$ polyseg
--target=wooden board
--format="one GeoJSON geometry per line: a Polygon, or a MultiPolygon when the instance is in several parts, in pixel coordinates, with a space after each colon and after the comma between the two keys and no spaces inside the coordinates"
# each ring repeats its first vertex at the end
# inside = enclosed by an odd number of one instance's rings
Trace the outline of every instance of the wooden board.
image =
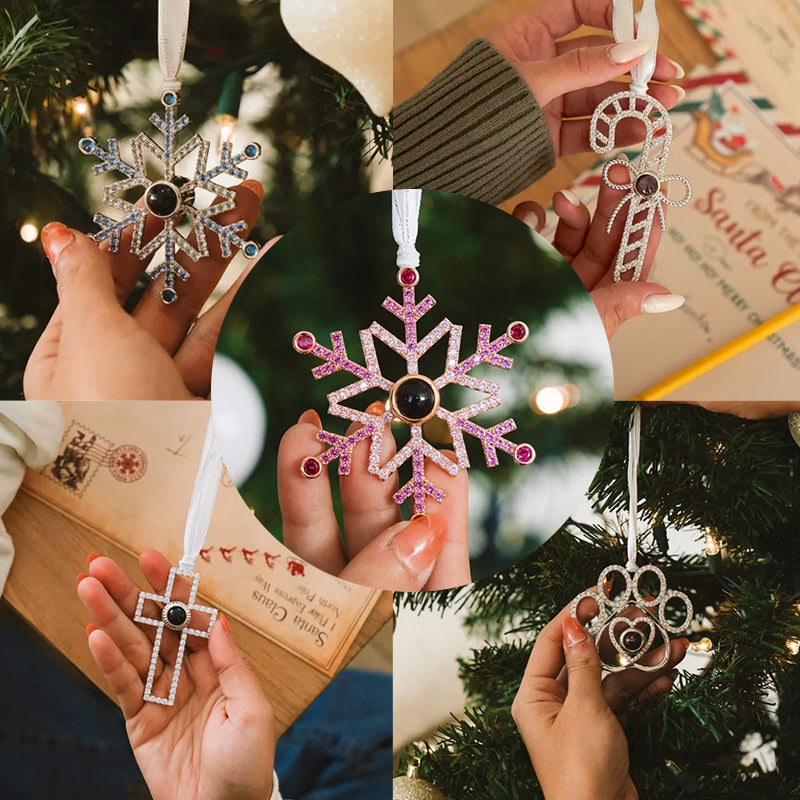
{"type": "MultiPolygon", "coordinates": [[[[394,99],[396,104],[413,95],[443,69],[473,39],[486,35],[493,27],[529,9],[532,5],[530,0],[491,0],[486,4],[452,24],[409,47],[396,53],[394,64],[394,99]]],[[[683,12],[678,0],[659,0],[658,6],[661,25],[660,50],[683,66],[687,74],[699,63],[712,65],[717,61],[709,47],[683,12]]],[[[517,196],[502,204],[502,208],[511,211],[521,200],[534,200],[545,206],[549,205],[555,192],[570,186],[575,178],[596,163],[597,156],[591,153],[561,159],[554,170],[534,185],[517,196]]],[[[580,36],[594,32],[586,27],[574,35],[580,36]]]]}
{"type": "MultiPolygon", "coordinates": [[[[144,587],[148,585],[138,565],[137,555],[46,505],[23,491],[19,494],[3,518],[15,544],[15,558],[5,590],[5,599],[27,622],[107,694],[111,697],[106,681],[94,662],[86,641],[85,628],[91,619],[76,595],[75,582],[77,574],[86,571],[86,555],[97,551],[116,560],[138,585],[144,587]]],[[[236,620],[230,617],[234,639],[246,654],[275,710],[278,733],[282,734],[328,684],[329,677],[236,620]]],[[[349,662],[380,629],[392,615],[391,593],[384,591],[348,652],[345,662],[349,662]]]]}

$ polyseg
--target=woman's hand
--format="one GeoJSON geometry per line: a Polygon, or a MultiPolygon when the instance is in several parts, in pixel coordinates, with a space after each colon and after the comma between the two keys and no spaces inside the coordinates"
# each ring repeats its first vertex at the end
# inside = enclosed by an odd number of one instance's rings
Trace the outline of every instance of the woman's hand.
{"type": "MultiPolygon", "coordinates": [[[[143,701],[142,696],[150,662],[155,628],[132,622],[140,590],[112,559],[90,555],[89,574],[78,576],[78,596],[98,625],[89,625],[89,648],[120,703],[133,752],[154,800],[186,798],[193,800],[270,800],[273,782],[273,762],[276,741],[272,708],[244,657],[233,642],[227,620],[220,616],[208,640],[189,638],[173,707],[143,701]]],[[[168,695],[178,638],[165,629],[153,689],[158,696],[168,695]]],[[[171,566],[162,554],[148,550],[140,556],[140,566],[156,594],[164,591],[171,566]]],[[[183,581],[174,583],[173,597],[186,601],[190,589],[183,581]]],[[[144,613],[152,617],[156,607],[148,600],[144,613]]]]}
{"type": "MultiPolygon", "coordinates": [[[[349,581],[376,588],[401,591],[433,590],[459,586],[470,582],[468,538],[468,483],[466,471],[461,470],[454,478],[436,465],[426,463],[426,475],[447,494],[443,503],[427,500],[426,514],[409,522],[402,522],[399,506],[391,498],[398,488],[397,474],[384,481],[367,472],[369,441],[362,441],[354,448],[350,475],[340,477],[344,535],[344,545],[333,507],[330,482],[326,467],[318,478],[310,479],[300,474],[300,464],[306,456],[319,456],[326,448],[315,438],[322,426],[317,412],[307,410],[281,440],[278,457],[278,487],[285,545],[299,556],[320,569],[349,581]]],[[[381,463],[385,463],[397,450],[391,431],[384,432],[381,463]]],[[[359,426],[353,424],[350,433],[359,426]]]]}
{"type": "MultiPolygon", "coordinates": [[[[99,246],[88,237],[57,222],[43,228],[42,241],[57,280],[59,304],[28,361],[23,383],[26,399],[91,400],[178,400],[209,395],[213,354],[224,316],[244,276],[202,317],[196,318],[231,260],[222,256],[217,235],[208,235],[210,255],[195,264],[181,253],[177,260],[193,274],[190,280],[181,285],[178,300],[166,307],[159,298],[160,282],[150,284],[131,315],[121,307],[140,278],[145,263],[130,251],[132,228],[125,229],[118,253],[109,253],[105,243],[99,246]]],[[[256,221],[263,190],[259,182],[250,180],[234,188],[238,207],[220,215],[218,221],[222,226],[243,218],[247,223],[244,237],[256,221]]],[[[150,241],[159,232],[160,222],[148,214],[142,242],[150,241]]]]}
{"type": "MultiPolygon", "coordinates": [[[[553,199],[553,206],[559,221],[552,244],[571,265],[589,292],[597,308],[609,339],[613,336],[624,322],[637,315],[663,313],[679,309],[685,302],[684,296],[671,294],[669,288],[647,281],[661,238],[662,232],[657,222],[653,225],[640,281],[614,282],[614,269],[624,230],[626,214],[618,214],[610,233],[606,232],[609,218],[622,198],[621,193],[603,184],[600,189],[595,213],[593,219],[588,209],[572,192],[567,190],[556,193],[553,199]]],[[[540,231],[545,225],[545,211],[537,204],[527,200],[515,207],[513,215],[540,231]]],[[[615,165],[609,171],[610,180],[621,184],[631,178],[623,165],[615,165]]]]}
{"type": "MultiPolygon", "coordinates": [[[[590,118],[599,102],[625,87],[613,81],[629,72],[637,62],[653,46],[651,42],[635,41],[616,44],[610,36],[596,35],[556,41],[585,25],[612,30],[612,0],[544,0],[530,10],[497,27],[487,37],[488,41],[515,67],[527,84],[542,109],[553,140],[556,157],[588,151],[590,147],[590,118]]],[[[678,65],[659,54],[653,80],[664,82],[682,78],[685,71],[678,65]]],[[[680,87],[654,85],[649,92],[669,110],[685,95],[680,87]]],[[[617,134],[617,145],[622,146],[642,141],[641,126],[631,120],[621,124],[617,134]]]]}
{"type": "MultiPolygon", "coordinates": [[[[686,639],[670,642],[670,657],[662,669],[648,673],[632,669],[602,678],[600,656],[592,638],[584,629],[580,621],[572,619],[568,605],[542,631],[537,638],[511,711],[547,800],[636,800],[638,794],[629,775],[628,744],[619,719],[633,700],[665,694],[670,690],[675,676],[674,668],[684,657],[689,644],[686,639]]],[[[579,617],[585,624],[597,611],[597,605],[586,599],[579,607],[579,617]]],[[[662,647],[646,658],[659,662],[664,655],[662,647]]]]}

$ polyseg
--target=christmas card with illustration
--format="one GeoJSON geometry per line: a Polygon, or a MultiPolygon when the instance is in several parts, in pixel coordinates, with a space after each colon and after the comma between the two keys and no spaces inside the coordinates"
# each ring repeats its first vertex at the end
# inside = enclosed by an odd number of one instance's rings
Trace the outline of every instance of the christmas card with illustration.
{"type": "MultiPolygon", "coordinates": [[[[95,678],[84,636],[85,614],[73,590],[74,575],[85,569],[86,555],[93,551],[114,557],[133,575],[138,553],[149,548],[161,550],[174,565],[181,558],[185,525],[211,404],[123,404],[63,403],[66,428],[56,460],[41,469],[29,471],[8,519],[17,555],[8,588],[8,599],[50,640],[91,677],[95,678]],[[33,608],[29,587],[44,578],[42,570],[48,572],[50,587],[66,587],[56,602],[33,608]]],[[[195,564],[202,576],[197,601],[223,611],[276,708],[281,729],[290,723],[389,616],[390,595],[351,584],[322,572],[295,556],[265,529],[244,502],[227,474],[223,472],[208,532],[195,564]]],[[[133,578],[141,587],[150,589],[144,578],[133,578]]]]}
{"type": "Polygon", "coordinates": [[[756,3],[738,0],[683,0],[684,8],[719,58],[742,58],[746,60],[746,72],[755,83],[768,90],[772,101],[781,109],[786,120],[800,125],[800,111],[796,99],[796,81],[800,74],[800,2],[796,0],[766,0],[756,3]]]}

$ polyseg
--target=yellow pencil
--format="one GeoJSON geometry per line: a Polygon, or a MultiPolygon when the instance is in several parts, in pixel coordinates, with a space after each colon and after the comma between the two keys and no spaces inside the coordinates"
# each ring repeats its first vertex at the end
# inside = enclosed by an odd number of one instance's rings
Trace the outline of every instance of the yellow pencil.
{"type": "Polygon", "coordinates": [[[682,387],[794,323],[800,321],[800,303],[758,326],[651,388],[634,400],[641,401],[655,401],[663,399],[682,387]]]}

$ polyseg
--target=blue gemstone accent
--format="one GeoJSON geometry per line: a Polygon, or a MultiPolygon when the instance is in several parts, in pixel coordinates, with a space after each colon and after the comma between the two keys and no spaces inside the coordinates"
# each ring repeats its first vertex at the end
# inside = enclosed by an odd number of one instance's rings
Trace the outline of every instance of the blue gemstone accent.
{"type": "Polygon", "coordinates": [[[258,245],[254,242],[247,242],[244,247],[243,251],[246,257],[251,258],[256,256],[258,252],[258,245]]]}
{"type": "Polygon", "coordinates": [[[96,144],[91,138],[82,138],[79,143],[79,148],[82,152],[86,154],[90,154],[94,152],[96,144]]]}
{"type": "Polygon", "coordinates": [[[252,143],[246,146],[244,151],[246,156],[252,159],[257,157],[259,148],[256,144],[252,143]]]}
{"type": "Polygon", "coordinates": [[[177,95],[173,92],[165,92],[162,98],[162,102],[166,107],[170,107],[174,106],[177,101],[177,95]]]}
{"type": "Polygon", "coordinates": [[[178,296],[176,291],[173,288],[167,287],[161,290],[160,296],[163,303],[168,305],[174,303],[177,299],[178,296]]]}

